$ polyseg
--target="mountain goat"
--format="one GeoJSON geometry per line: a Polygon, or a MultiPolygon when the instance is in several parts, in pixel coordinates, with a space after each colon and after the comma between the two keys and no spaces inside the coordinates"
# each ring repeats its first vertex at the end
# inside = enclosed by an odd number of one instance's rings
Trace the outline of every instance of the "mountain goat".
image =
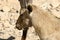
{"type": "MultiPolygon", "coordinates": [[[[55,16],[48,12],[43,10],[44,9],[38,8],[39,7],[32,5],[30,5],[26,8],[30,11],[31,11],[31,15],[27,16],[30,17],[32,24],[31,26],[33,26],[36,32],[40,38],[40,40],[60,40],[60,19],[59,19],[55,16]],[[31,8],[32,10],[30,10],[31,8]]],[[[20,25],[22,24],[19,24],[21,28],[24,28],[20,25]]],[[[23,16],[23,18],[24,16],[26,20],[26,17],[25,16],[27,15],[23,16]]],[[[23,12],[23,14],[24,14],[24,13],[23,12]]],[[[21,16],[21,18],[22,18],[22,17],[21,16]]],[[[26,21],[25,20],[25,22],[26,22],[26,21]]],[[[18,28],[19,28],[19,27],[18,26],[18,28]]]]}

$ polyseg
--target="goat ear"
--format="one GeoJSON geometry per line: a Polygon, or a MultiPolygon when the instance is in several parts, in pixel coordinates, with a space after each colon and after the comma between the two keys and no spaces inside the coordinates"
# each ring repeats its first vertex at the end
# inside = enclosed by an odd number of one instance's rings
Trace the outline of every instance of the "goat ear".
{"type": "Polygon", "coordinates": [[[30,5],[28,5],[27,8],[30,14],[31,11],[32,13],[32,6],[30,5]]]}

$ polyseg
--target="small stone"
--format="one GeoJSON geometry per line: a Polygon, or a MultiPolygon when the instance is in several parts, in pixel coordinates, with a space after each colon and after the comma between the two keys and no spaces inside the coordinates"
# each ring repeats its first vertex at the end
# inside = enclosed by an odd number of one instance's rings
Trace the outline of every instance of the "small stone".
{"type": "Polygon", "coordinates": [[[5,11],[1,9],[0,11],[3,12],[5,11]]]}

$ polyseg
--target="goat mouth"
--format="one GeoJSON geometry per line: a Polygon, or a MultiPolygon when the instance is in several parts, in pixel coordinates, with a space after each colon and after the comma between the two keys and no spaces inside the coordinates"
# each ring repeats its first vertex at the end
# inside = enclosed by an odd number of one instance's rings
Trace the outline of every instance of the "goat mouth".
{"type": "Polygon", "coordinates": [[[19,30],[21,30],[23,25],[22,26],[18,24],[17,23],[16,28],[19,30]]]}

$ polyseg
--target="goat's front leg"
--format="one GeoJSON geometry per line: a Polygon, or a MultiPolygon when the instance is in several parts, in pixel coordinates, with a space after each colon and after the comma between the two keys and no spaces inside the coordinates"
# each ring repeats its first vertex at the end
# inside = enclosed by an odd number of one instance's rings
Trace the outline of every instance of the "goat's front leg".
{"type": "Polygon", "coordinates": [[[21,40],[26,40],[27,34],[27,32],[29,28],[27,26],[25,29],[24,27],[23,34],[21,40]]]}

